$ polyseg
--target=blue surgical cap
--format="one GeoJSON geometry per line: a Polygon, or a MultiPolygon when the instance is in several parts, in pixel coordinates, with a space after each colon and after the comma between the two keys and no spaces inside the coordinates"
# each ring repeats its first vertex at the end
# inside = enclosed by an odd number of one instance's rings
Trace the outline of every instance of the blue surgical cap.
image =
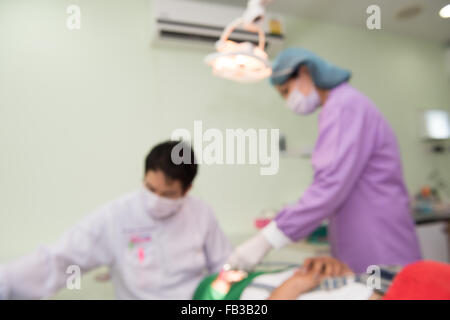
{"type": "Polygon", "coordinates": [[[275,59],[272,65],[273,69],[270,81],[272,85],[282,85],[297,71],[300,66],[305,65],[308,69],[316,86],[323,89],[330,89],[335,87],[344,82],[348,81],[351,76],[351,72],[329,63],[312,52],[302,48],[289,48],[282,51],[275,59]]]}

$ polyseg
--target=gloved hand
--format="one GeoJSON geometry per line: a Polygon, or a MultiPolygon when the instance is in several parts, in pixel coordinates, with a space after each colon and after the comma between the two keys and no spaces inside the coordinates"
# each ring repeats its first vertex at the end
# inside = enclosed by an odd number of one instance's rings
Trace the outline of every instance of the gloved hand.
{"type": "Polygon", "coordinates": [[[273,248],[277,249],[281,248],[291,242],[292,242],[278,227],[275,221],[272,221],[259,233],[236,248],[229,257],[225,266],[229,269],[249,271],[253,269],[264,257],[273,248]]]}
{"type": "Polygon", "coordinates": [[[240,270],[249,271],[253,269],[264,257],[273,247],[272,246],[261,232],[256,235],[245,242],[236,248],[229,257],[225,265],[230,269],[235,270],[240,270]]]}

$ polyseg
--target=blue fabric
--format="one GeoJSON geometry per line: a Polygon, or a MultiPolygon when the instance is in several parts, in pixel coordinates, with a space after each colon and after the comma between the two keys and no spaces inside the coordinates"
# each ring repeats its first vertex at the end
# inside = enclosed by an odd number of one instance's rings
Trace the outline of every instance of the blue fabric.
{"type": "Polygon", "coordinates": [[[270,81],[272,85],[282,85],[294,74],[301,65],[307,66],[310,73],[316,86],[323,89],[332,89],[340,84],[349,80],[351,76],[351,72],[329,63],[312,52],[302,48],[289,48],[284,50],[277,56],[273,62],[273,69],[270,81]]]}

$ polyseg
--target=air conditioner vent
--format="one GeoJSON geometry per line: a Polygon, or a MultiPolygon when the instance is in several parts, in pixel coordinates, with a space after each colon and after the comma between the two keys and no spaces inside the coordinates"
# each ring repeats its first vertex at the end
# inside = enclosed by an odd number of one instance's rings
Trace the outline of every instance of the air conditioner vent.
{"type": "MultiPolygon", "coordinates": [[[[241,8],[224,5],[216,4],[174,0],[154,0],[152,9],[154,19],[153,24],[155,28],[154,33],[154,43],[160,45],[166,44],[196,47],[203,45],[210,47],[219,39],[225,27],[232,21],[243,14],[245,8],[241,8]]],[[[268,52],[275,52],[281,49],[284,40],[284,36],[282,32],[282,22],[280,17],[268,15],[264,21],[262,26],[266,37],[265,47],[268,52]]],[[[256,45],[258,41],[258,34],[241,29],[236,29],[228,39],[238,42],[248,41],[256,45]]]]}

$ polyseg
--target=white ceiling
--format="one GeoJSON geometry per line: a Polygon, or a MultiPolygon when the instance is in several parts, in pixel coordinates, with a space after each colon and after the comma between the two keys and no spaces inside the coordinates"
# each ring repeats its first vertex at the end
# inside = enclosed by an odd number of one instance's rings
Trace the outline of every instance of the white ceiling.
{"type": "MultiPolygon", "coordinates": [[[[450,3],[450,0],[273,0],[266,10],[273,12],[292,15],[305,18],[314,19],[325,20],[337,23],[365,27],[367,17],[366,10],[369,5],[376,4],[381,8],[381,15],[382,29],[402,34],[415,36],[432,40],[443,42],[450,41],[450,18],[442,19],[438,14],[440,9],[445,5],[450,3]],[[404,19],[395,18],[398,11],[414,5],[419,5],[423,10],[416,16],[404,19]]],[[[195,1],[214,2],[245,7],[248,0],[197,0],[195,1]]]]}

